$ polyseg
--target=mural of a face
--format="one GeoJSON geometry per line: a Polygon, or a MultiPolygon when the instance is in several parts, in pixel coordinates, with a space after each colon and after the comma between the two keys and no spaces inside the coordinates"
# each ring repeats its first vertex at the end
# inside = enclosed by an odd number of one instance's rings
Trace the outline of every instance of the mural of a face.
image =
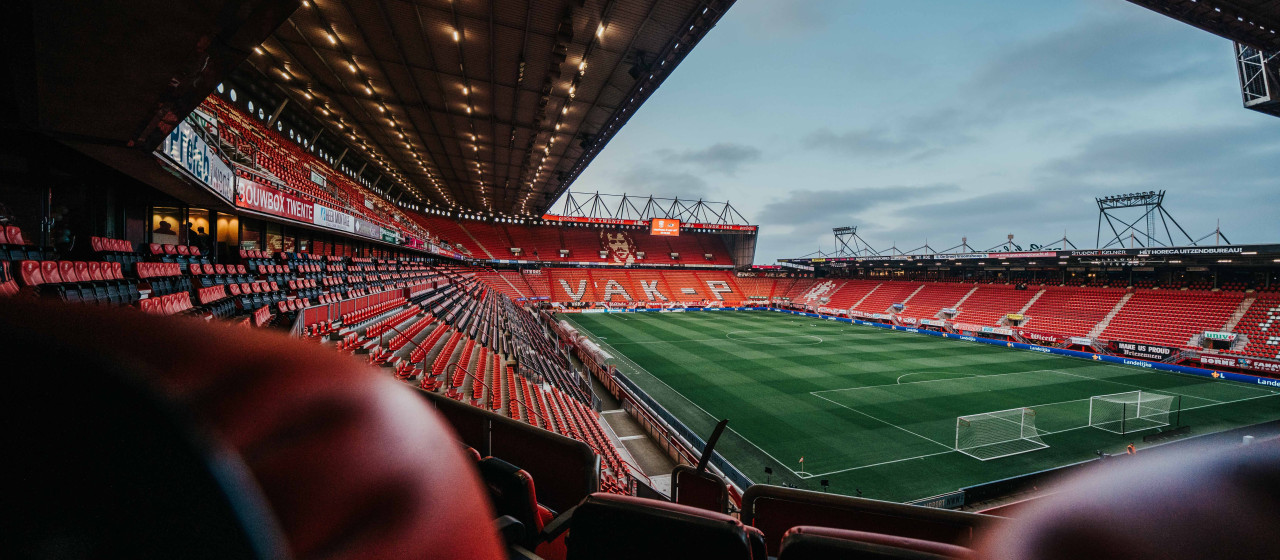
{"type": "Polygon", "coordinates": [[[636,247],[634,242],[630,235],[626,231],[606,230],[601,230],[600,237],[602,249],[608,252],[612,261],[616,264],[634,264],[635,260],[636,247]]]}

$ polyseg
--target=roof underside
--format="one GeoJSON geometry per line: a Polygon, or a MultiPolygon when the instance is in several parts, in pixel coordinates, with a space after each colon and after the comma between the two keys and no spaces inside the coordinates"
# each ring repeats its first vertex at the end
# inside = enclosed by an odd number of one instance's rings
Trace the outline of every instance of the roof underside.
{"type": "Polygon", "coordinates": [[[513,215],[536,215],[545,211],[735,0],[319,0],[306,3],[247,60],[264,87],[274,87],[325,124],[328,136],[339,137],[398,187],[388,195],[439,207],[513,215]]]}
{"type": "Polygon", "coordinates": [[[1225,38],[1266,51],[1280,50],[1280,0],[1129,0],[1130,2],[1225,38]]]}

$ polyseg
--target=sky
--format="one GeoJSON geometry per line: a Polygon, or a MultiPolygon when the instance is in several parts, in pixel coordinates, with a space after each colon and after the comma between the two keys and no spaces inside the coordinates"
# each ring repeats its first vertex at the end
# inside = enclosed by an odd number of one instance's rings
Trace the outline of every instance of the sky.
{"type": "Polygon", "coordinates": [[[757,264],[833,249],[832,227],[853,226],[874,249],[931,247],[939,251],[959,245],[963,237],[979,252],[1002,243],[1010,233],[1023,248],[1067,237],[1079,248],[1096,246],[1097,196],[1166,189],[1165,207],[1195,239],[1213,232],[1220,220],[1222,232],[1234,243],[1280,242],[1280,119],[1242,108],[1231,42],[1120,0],[1010,0],[971,2],[908,0],[739,0],[574,183],[572,191],[728,201],[759,229],[757,264]]]}

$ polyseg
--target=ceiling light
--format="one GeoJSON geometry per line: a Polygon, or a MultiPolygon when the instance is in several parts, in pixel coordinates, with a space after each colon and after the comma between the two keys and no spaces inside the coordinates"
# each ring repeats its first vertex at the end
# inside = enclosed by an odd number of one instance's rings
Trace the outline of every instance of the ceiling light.
{"type": "Polygon", "coordinates": [[[328,39],[331,44],[335,45],[337,44],[337,40],[335,36],[331,33],[326,33],[326,35],[328,39]]]}
{"type": "Polygon", "coordinates": [[[596,31],[596,35],[598,38],[602,37],[605,29],[605,25],[602,23],[600,23],[596,31]]]}
{"type": "Polygon", "coordinates": [[[253,49],[255,53],[260,55],[264,53],[264,51],[259,47],[255,46],[254,49],[253,49]]]}
{"type": "Polygon", "coordinates": [[[460,35],[458,31],[454,30],[452,33],[453,40],[456,42],[460,42],[460,35]]]}

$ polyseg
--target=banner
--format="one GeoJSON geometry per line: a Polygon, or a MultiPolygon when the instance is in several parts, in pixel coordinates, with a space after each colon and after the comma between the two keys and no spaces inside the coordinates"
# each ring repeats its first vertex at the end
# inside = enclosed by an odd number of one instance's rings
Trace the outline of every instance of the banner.
{"type": "Polygon", "coordinates": [[[1237,359],[1232,357],[1209,355],[1199,355],[1199,360],[1202,365],[1210,366],[1231,367],[1241,367],[1237,359]]]}
{"type": "Polygon", "coordinates": [[[235,200],[236,206],[268,214],[308,223],[313,223],[316,205],[310,202],[240,176],[237,180],[237,194],[235,200]]]}
{"type": "Polygon", "coordinates": [[[324,176],[313,169],[310,169],[310,180],[315,184],[322,187],[326,187],[326,180],[324,176]]]}
{"type": "Polygon", "coordinates": [[[397,231],[385,228],[381,228],[381,237],[382,241],[395,244],[399,242],[399,235],[397,231]]]}
{"type": "Polygon", "coordinates": [[[1087,346],[1092,346],[1094,343],[1093,339],[1085,337],[1070,337],[1069,342],[1074,345],[1087,346]]]}
{"type": "Polygon", "coordinates": [[[1008,328],[1002,327],[996,327],[984,326],[980,328],[980,332],[985,333],[1002,335],[1007,336],[1013,336],[1013,330],[1008,328]]]}
{"type": "Polygon", "coordinates": [[[381,226],[367,220],[356,218],[354,222],[354,227],[353,232],[358,235],[373,239],[379,239],[381,236],[381,226]]]}
{"type": "Polygon", "coordinates": [[[1041,333],[1023,329],[1018,331],[1018,334],[1025,339],[1043,343],[1056,344],[1061,342],[1062,338],[1056,335],[1047,333],[1041,333]]]}
{"type": "Polygon", "coordinates": [[[161,153],[224,199],[230,201],[235,199],[234,175],[229,165],[218,156],[216,151],[210,147],[187,120],[182,120],[162,142],[161,153]]]}
{"type": "Polygon", "coordinates": [[[319,204],[314,204],[313,223],[327,228],[350,233],[355,232],[355,218],[350,214],[323,206],[319,204]]]}
{"type": "Polygon", "coordinates": [[[1176,351],[1175,349],[1156,345],[1141,344],[1118,341],[1111,341],[1112,348],[1125,357],[1156,361],[1162,361],[1173,356],[1176,351]]]}
{"type": "Polygon", "coordinates": [[[1237,335],[1234,333],[1211,331],[1203,331],[1203,338],[1210,340],[1227,341],[1234,341],[1237,335]]]}
{"type": "Polygon", "coordinates": [[[1052,258],[1057,257],[1057,251],[1041,251],[1039,252],[1022,252],[1000,253],[989,253],[989,257],[994,259],[1017,258],[1052,258]]]}
{"type": "Polygon", "coordinates": [[[943,321],[930,319],[924,319],[920,321],[920,324],[929,326],[940,327],[945,327],[947,324],[943,321]]]}
{"type": "Polygon", "coordinates": [[[1016,313],[1011,313],[1006,315],[1007,318],[1012,321],[1020,321],[1024,319],[1024,315],[1016,313]]]}

